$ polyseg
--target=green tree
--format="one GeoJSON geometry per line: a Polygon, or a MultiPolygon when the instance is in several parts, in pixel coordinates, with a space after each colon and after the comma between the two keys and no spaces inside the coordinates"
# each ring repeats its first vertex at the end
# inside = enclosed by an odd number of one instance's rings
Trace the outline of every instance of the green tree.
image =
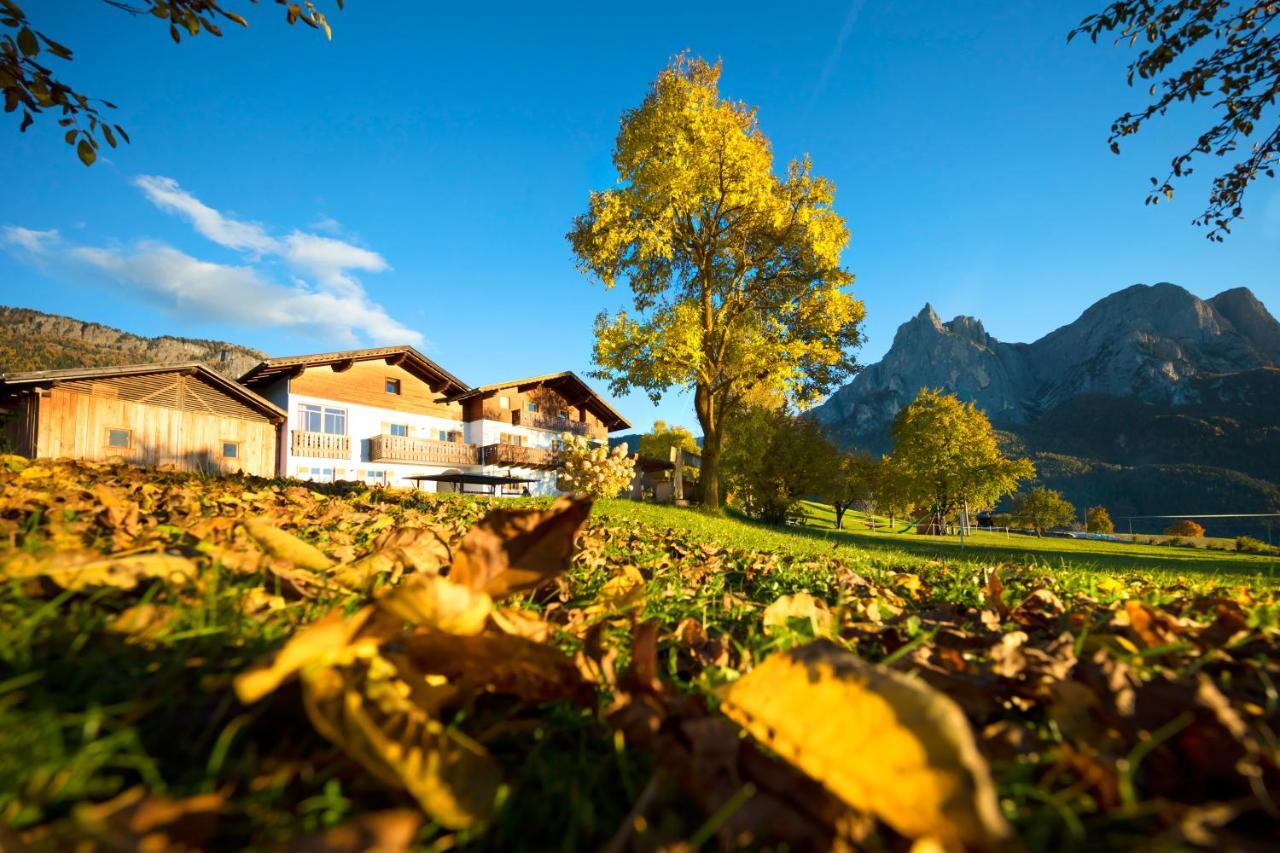
{"type": "Polygon", "coordinates": [[[753,405],[735,412],[730,421],[724,457],[724,475],[728,487],[746,513],[769,523],[782,523],[801,498],[819,493],[826,484],[837,452],[814,420],[789,413],[785,410],[753,405]]]}
{"type": "Polygon", "coordinates": [[[859,503],[867,505],[872,512],[876,509],[881,483],[881,461],[869,453],[841,453],[830,466],[831,471],[819,493],[834,509],[836,529],[843,529],[843,519],[848,509],[859,503]]]}
{"type": "Polygon", "coordinates": [[[1064,498],[1060,492],[1041,486],[1029,490],[1015,501],[1015,515],[1023,522],[1030,525],[1039,536],[1049,529],[1068,526],[1076,519],[1076,512],[1074,506],[1064,498]]]}
{"type": "MultiPolygon", "coordinates": [[[[103,119],[102,109],[116,109],[112,102],[86,96],[72,88],[48,62],[48,58],[69,62],[73,57],[72,50],[33,27],[17,0],[0,0],[0,84],[6,113],[21,111],[20,131],[25,132],[39,114],[47,110],[57,111],[66,144],[73,146],[81,161],[87,166],[95,162],[101,140],[114,148],[119,141],[130,142],[124,128],[103,119]]],[[[248,21],[240,14],[226,9],[224,0],[136,0],[136,6],[120,0],[101,0],[109,5],[143,19],[164,22],[173,41],[180,42],[183,34],[193,37],[202,32],[221,37],[220,21],[229,21],[247,28],[248,21]]],[[[310,2],[274,1],[284,7],[288,23],[300,22],[331,35],[325,15],[310,2]]],[[[336,6],[341,10],[344,0],[335,0],[336,6]]]]}
{"type": "Polygon", "coordinates": [[[1109,534],[1114,532],[1115,528],[1112,520],[1106,507],[1100,505],[1089,507],[1086,514],[1086,531],[1091,532],[1104,533],[1109,534]]]}
{"type": "Polygon", "coordinates": [[[996,435],[985,414],[954,396],[934,389],[922,389],[916,399],[898,414],[892,426],[893,450],[889,463],[891,476],[900,484],[902,503],[932,508],[937,527],[966,501],[975,509],[992,505],[1015,490],[1020,482],[1034,476],[1034,468],[1028,459],[1005,459],[998,446],[996,435]]]}
{"type": "Polygon", "coordinates": [[[1115,0],[1100,13],[1086,17],[1067,39],[1083,33],[1095,41],[1106,32],[1116,34],[1116,44],[1146,42],[1128,68],[1128,82],[1143,81],[1152,99],[1141,111],[1124,113],[1112,123],[1109,144],[1118,155],[1120,140],[1138,133],[1151,119],[1165,114],[1176,103],[1217,99],[1204,114],[1213,116],[1212,125],[1200,133],[1192,145],[1174,157],[1164,181],[1152,177],[1148,205],[1173,197],[1175,181],[1193,173],[1192,160],[1199,155],[1238,156],[1237,162],[1214,179],[1206,209],[1193,223],[1210,227],[1207,237],[1221,242],[1231,223],[1243,214],[1243,198],[1250,184],[1262,175],[1273,178],[1280,155],[1280,125],[1273,111],[1280,88],[1280,3],[1265,0],[1115,0]],[[1257,134],[1257,141],[1247,144],[1257,134]]]}
{"type": "Polygon", "coordinates": [[[654,424],[653,431],[640,436],[638,454],[659,458],[665,460],[670,458],[670,452],[673,447],[697,455],[700,451],[695,438],[689,429],[682,426],[668,426],[665,421],[657,420],[654,424]]]}
{"type": "Polygon", "coordinates": [[[754,108],[721,97],[718,87],[721,66],[681,56],[660,74],[640,106],[624,113],[614,153],[618,187],[591,193],[588,211],[576,218],[568,236],[581,270],[611,288],[622,280],[630,287],[632,308],[596,318],[594,360],[616,394],[643,388],[655,402],[670,388],[693,389],[694,407],[703,436],[702,497],[710,509],[720,505],[719,471],[726,421],[758,387],[783,389],[795,405],[806,406],[850,375],[856,366],[851,350],[859,344],[864,308],[847,290],[853,279],[839,261],[849,237],[844,221],[833,209],[834,184],[813,174],[808,158],[790,164],[784,176],[775,175],[769,141],[759,127],[754,108]]]}

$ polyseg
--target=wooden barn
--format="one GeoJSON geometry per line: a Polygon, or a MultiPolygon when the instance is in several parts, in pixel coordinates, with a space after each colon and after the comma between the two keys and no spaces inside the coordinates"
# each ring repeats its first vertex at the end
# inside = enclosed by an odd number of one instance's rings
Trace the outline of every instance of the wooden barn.
{"type": "Polygon", "coordinates": [[[270,477],[276,474],[280,450],[280,431],[286,412],[254,392],[198,363],[152,364],[0,374],[0,406],[4,411],[4,437],[7,451],[34,458],[119,459],[139,465],[172,465],[181,469],[214,472],[239,472],[270,477]]]}

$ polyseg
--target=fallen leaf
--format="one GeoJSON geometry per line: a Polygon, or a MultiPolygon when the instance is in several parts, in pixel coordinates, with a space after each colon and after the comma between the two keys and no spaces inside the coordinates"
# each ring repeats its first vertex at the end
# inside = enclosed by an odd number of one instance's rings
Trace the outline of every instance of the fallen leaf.
{"type": "Polygon", "coordinates": [[[317,571],[322,571],[330,568],[335,564],[315,546],[285,531],[262,519],[252,519],[245,522],[245,528],[250,534],[271,556],[288,561],[301,568],[317,571]]]}
{"type": "Polygon", "coordinates": [[[765,632],[770,634],[792,629],[792,619],[808,623],[814,637],[831,636],[835,628],[835,619],[825,602],[808,593],[799,593],[792,595],[783,595],[767,607],[763,614],[763,625],[765,632]]]}
{"type": "Polygon", "coordinates": [[[204,849],[223,808],[225,797],[222,793],[207,794],[180,800],[171,800],[149,794],[143,786],[137,786],[129,789],[109,801],[97,804],[80,804],[73,810],[73,820],[80,830],[111,850],[166,851],[196,851],[204,849]]]}
{"type": "Polygon", "coordinates": [[[382,811],[362,813],[339,825],[315,834],[294,840],[281,849],[297,853],[399,853],[410,850],[414,838],[424,822],[422,813],[414,809],[391,809],[382,811]]]}
{"type": "Polygon", "coordinates": [[[918,681],[867,662],[822,639],[789,652],[775,653],[749,674],[719,690],[722,711],[758,739],[830,789],[853,808],[873,813],[907,838],[935,838],[952,850],[968,846],[987,848],[1009,841],[1013,833],[1001,813],[987,765],[977,750],[972,731],[960,708],[944,695],[918,681]]]}
{"type": "Polygon", "coordinates": [[[448,578],[454,582],[497,598],[532,589],[569,568],[575,539],[590,513],[592,501],[563,497],[546,510],[518,509],[502,509],[491,511],[464,536],[454,555],[448,578]]]}

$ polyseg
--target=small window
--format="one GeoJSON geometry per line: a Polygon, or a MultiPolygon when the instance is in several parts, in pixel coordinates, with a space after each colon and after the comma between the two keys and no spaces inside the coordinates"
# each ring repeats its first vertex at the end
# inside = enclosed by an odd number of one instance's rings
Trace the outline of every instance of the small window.
{"type": "Polygon", "coordinates": [[[499,396],[498,400],[500,409],[506,410],[510,408],[510,401],[509,397],[505,396],[499,396]]]}
{"type": "Polygon", "coordinates": [[[408,425],[404,424],[389,424],[390,435],[394,436],[407,437],[408,435],[408,425]]]}
{"type": "Polygon", "coordinates": [[[531,413],[536,413],[540,410],[538,404],[534,402],[529,402],[526,406],[527,411],[531,413]]]}
{"type": "Polygon", "coordinates": [[[558,414],[559,418],[563,420],[568,420],[570,416],[569,410],[561,409],[558,414]]]}
{"type": "Polygon", "coordinates": [[[131,430],[119,428],[109,428],[107,431],[107,446],[112,448],[127,449],[131,448],[131,430]]]}
{"type": "Polygon", "coordinates": [[[239,458],[239,443],[234,441],[222,441],[222,455],[224,458],[233,459],[239,458]]]}
{"type": "Polygon", "coordinates": [[[385,381],[385,389],[386,393],[398,395],[401,394],[401,383],[399,379],[395,378],[387,378],[385,381]]]}

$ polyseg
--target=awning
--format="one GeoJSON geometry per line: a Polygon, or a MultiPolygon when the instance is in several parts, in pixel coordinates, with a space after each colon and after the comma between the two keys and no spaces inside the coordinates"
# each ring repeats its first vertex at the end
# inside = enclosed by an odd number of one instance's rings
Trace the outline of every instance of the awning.
{"type": "MultiPolygon", "coordinates": [[[[464,473],[448,473],[432,475],[413,475],[403,478],[420,483],[426,481],[449,483],[460,486],[472,485],[489,487],[489,494],[496,494],[498,486],[513,485],[538,482],[534,479],[492,475],[464,473]]],[[[485,493],[481,491],[473,493],[485,493]]]]}

